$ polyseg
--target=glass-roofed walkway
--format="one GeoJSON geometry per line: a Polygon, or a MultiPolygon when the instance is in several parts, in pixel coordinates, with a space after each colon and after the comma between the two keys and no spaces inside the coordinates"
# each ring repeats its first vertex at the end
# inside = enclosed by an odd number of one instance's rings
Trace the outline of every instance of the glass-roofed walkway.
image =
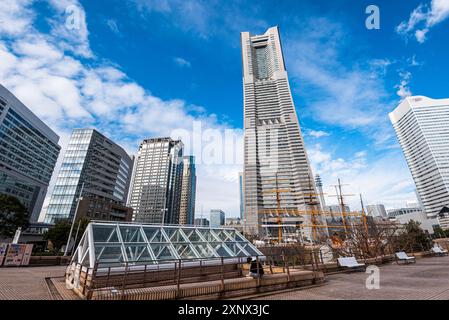
{"type": "Polygon", "coordinates": [[[213,260],[219,258],[238,258],[260,256],[264,255],[237,231],[232,228],[216,228],[185,226],[166,226],[146,224],[106,222],[94,222],[89,224],[72,259],[72,263],[76,263],[88,268],[127,265],[146,265],[168,263],[175,260],[213,260]]]}

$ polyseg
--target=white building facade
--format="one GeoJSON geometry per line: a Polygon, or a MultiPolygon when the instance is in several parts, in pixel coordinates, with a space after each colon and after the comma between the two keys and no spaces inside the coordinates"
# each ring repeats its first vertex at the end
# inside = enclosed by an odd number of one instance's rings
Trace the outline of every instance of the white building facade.
{"type": "MultiPolygon", "coordinates": [[[[404,99],[396,109],[389,115],[413,177],[424,211],[430,219],[437,217],[444,206],[449,206],[449,99],[432,99],[422,96],[415,96],[404,99]]],[[[440,217],[440,225],[448,225],[444,220],[448,218],[440,217]]]]}

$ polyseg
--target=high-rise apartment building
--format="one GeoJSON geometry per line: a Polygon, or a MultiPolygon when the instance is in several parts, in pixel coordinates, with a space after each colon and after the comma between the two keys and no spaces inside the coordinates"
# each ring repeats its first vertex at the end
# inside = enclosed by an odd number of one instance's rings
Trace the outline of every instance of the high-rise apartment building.
{"type": "Polygon", "coordinates": [[[180,216],[181,190],[183,166],[183,143],[179,140],[173,140],[168,137],[160,138],[146,139],[141,143],[135,165],[130,196],[128,200],[128,205],[134,209],[133,220],[137,222],[165,224],[178,224],[180,216]]]}
{"type": "Polygon", "coordinates": [[[193,225],[195,217],[195,208],[196,186],[196,175],[195,160],[194,156],[183,156],[183,168],[182,181],[181,196],[180,211],[179,224],[193,225]]]}
{"type": "Polygon", "coordinates": [[[211,209],[210,212],[210,226],[213,227],[220,227],[225,225],[225,212],[220,209],[211,209]]]}
{"type": "Polygon", "coordinates": [[[413,178],[424,210],[429,218],[437,217],[443,208],[449,205],[449,99],[432,99],[422,96],[406,97],[393,112],[389,115],[413,178]]]}
{"type": "Polygon", "coordinates": [[[30,222],[37,222],[40,214],[50,180],[60,151],[59,136],[45,124],[10,92],[0,84],[0,194],[7,194],[15,197],[27,208],[30,222]]]}
{"type": "MultiPolygon", "coordinates": [[[[263,237],[278,233],[277,217],[269,218],[266,212],[270,209],[276,209],[278,204],[274,190],[289,190],[280,194],[280,204],[283,209],[305,210],[310,202],[317,203],[315,186],[289,85],[288,75],[285,67],[283,53],[278,28],[273,26],[261,35],[252,35],[248,32],[242,32],[241,38],[243,69],[244,103],[244,173],[243,178],[245,210],[245,232],[263,237]]],[[[298,225],[305,221],[306,216],[290,216],[284,215],[282,224],[285,231],[296,234],[298,230],[298,225]]],[[[311,230],[303,229],[310,234],[311,230]]]]}
{"type": "Polygon", "coordinates": [[[100,204],[106,201],[116,202],[122,205],[126,203],[130,180],[132,172],[133,161],[124,149],[94,129],[75,129],[72,133],[51,197],[45,218],[45,223],[53,223],[59,219],[69,219],[74,217],[79,197],[91,199],[92,204],[97,197],[100,204]]]}

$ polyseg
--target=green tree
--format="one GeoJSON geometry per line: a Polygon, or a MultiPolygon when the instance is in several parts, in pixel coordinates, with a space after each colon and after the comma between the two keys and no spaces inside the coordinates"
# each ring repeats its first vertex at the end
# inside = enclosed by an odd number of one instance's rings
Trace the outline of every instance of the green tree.
{"type": "MultiPolygon", "coordinates": [[[[47,231],[44,235],[44,240],[51,241],[55,253],[59,253],[62,247],[66,245],[70,233],[71,225],[71,220],[58,220],[52,228],[47,231]]],[[[76,245],[78,244],[87,227],[91,220],[87,217],[83,217],[76,220],[72,233],[72,242],[76,235],[77,236],[76,245]],[[78,230],[78,235],[76,234],[78,230]]]]}
{"type": "Polygon", "coordinates": [[[6,237],[13,237],[17,228],[20,227],[25,230],[28,226],[28,212],[24,205],[16,198],[8,195],[0,194],[0,235],[6,237]]]}
{"type": "Polygon", "coordinates": [[[71,222],[68,220],[63,219],[56,221],[55,225],[51,228],[43,235],[43,239],[51,242],[53,246],[54,250],[55,253],[59,253],[63,245],[65,245],[67,241],[70,231],[71,226],[71,222]]]}
{"type": "Polygon", "coordinates": [[[437,238],[445,238],[447,235],[445,231],[439,226],[436,226],[434,229],[434,237],[437,238]]]}
{"type": "Polygon", "coordinates": [[[421,223],[411,220],[405,225],[403,232],[399,235],[398,239],[398,243],[400,247],[400,249],[405,250],[411,248],[414,250],[422,250],[420,249],[429,250],[432,245],[432,241],[428,235],[420,228],[421,223]]]}

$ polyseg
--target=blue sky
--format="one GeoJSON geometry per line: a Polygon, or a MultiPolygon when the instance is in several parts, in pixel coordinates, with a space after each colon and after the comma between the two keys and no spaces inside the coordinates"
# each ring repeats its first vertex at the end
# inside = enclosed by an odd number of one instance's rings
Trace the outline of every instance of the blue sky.
{"type": "MultiPolygon", "coordinates": [[[[279,25],[292,90],[308,153],[315,173],[320,173],[326,185],[334,184],[339,176],[347,184],[348,193],[363,193],[366,203],[384,203],[390,208],[405,205],[405,201],[415,201],[413,182],[387,116],[403,98],[409,95],[424,95],[434,98],[447,98],[449,85],[449,40],[449,0],[342,1],[211,1],[189,0],[106,0],[101,1],[55,0],[0,0],[0,81],[61,136],[61,145],[64,149],[71,131],[75,127],[95,127],[134,154],[143,138],[169,134],[182,129],[191,131],[193,121],[201,122],[202,128],[221,131],[231,128],[240,139],[243,120],[242,79],[239,32],[263,33],[270,26],[279,25]],[[380,9],[380,30],[368,30],[365,26],[365,7],[375,3],[380,9]],[[77,8],[78,29],[67,28],[68,8],[77,8]]],[[[205,217],[211,208],[223,208],[231,217],[238,214],[238,174],[241,164],[198,164],[198,180],[197,215],[203,210],[205,217]]],[[[356,210],[359,202],[355,197],[347,200],[356,210]]],[[[229,151],[241,158],[241,147],[229,151]]]]}

